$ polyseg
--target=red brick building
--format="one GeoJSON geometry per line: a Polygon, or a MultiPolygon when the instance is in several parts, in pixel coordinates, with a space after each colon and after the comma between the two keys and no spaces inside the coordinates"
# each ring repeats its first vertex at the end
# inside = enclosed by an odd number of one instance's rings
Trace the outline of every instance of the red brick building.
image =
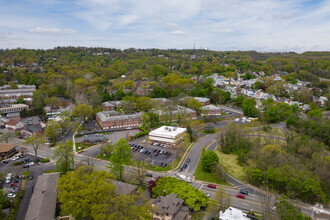
{"type": "Polygon", "coordinates": [[[115,110],[115,105],[109,102],[103,102],[101,105],[104,111],[111,111],[115,110]]]}
{"type": "Polygon", "coordinates": [[[133,127],[135,128],[141,126],[141,115],[139,112],[138,114],[124,115],[112,116],[108,114],[105,112],[98,112],[96,115],[96,119],[98,123],[102,129],[124,129],[133,127]]]}
{"type": "Polygon", "coordinates": [[[217,116],[221,115],[221,110],[220,108],[213,105],[206,105],[208,106],[204,106],[200,108],[200,112],[201,116],[217,116]]]}
{"type": "Polygon", "coordinates": [[[0,143],[0,160],[4,160],[9,158],[10,155],[16,151],[16,149],[14,145],[6,143],[0,143]]]}

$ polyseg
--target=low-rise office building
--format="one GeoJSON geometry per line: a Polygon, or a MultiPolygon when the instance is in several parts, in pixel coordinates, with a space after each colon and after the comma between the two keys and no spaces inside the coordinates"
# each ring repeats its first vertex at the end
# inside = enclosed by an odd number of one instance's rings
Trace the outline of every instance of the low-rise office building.
{"type": "Polygon", "coordinates": [[[14,145],[6,143],[0,143],[0,160],[5,160],[9,158],[11,154],[12,154],[16,151],[16,147],[14,145]]]}
{"type": "Polygon", "coordinates": [[[217,116],[221,115],[221,109],[214,105],[207,105],[205,106],[204,106],[200,108],[200,112],[201,116],[217,116]]]}
{"type": "Polygon", "coordinates": [[[136,128],[140,126],[141,126],[141,115],[140,113],[127,115],[122,115],[112,116],[104,112],[98,112],[96,115],[96,120],[102,129],[117,129],[136,128]]]}
{"type": "Polygon", "coordinates": [[[29,109],[29,106],[25,104],[7,104],[5,105],[0,105],[0,113],[7,113],[20,112],[24,110],[24,109],[27,110],[29,109]]]}
{"type": "Polygon", "coordinates": [[[163,144],[171,146],[176,146],[181,142],[182,142],[185,137],[186,129],[186,128],[175,127],[167,126],[163,126],[154,130],[149,133],[149,140],[152,144],[155,143],[163,144]]]}

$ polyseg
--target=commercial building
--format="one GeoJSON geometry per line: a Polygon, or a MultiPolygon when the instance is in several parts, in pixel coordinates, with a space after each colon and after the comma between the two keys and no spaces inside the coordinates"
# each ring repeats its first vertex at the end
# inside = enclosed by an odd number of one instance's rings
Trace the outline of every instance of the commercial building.
{"type": "Polygon", "coordinates": [[[198,118],[197,117],[197,112],[191,109],[181,106],[178,105],[176,110],[167,110],[169,111],[163,110],[159,110],[155,112],[158,116],[160,121],[162,122],[171,120],[172,121],[177,121],[180,119],[185,118],[191,120],[198,118]]]}
{"type": "Polygon", "coordinates": [[[229,207],[229,208],[225,210],[225,212],[220,211],[219,216],[220,214],[219,220],[250,220],[250,218],[246,216],[248,215],[244,213],[240,210],[232,207],[229,207]]]}
{"type": "Polygon", "coordinates": [[[102,142],[108,139],[103,135],[105,134],[91,134],[89,135],[85,135],[81,138],[83,138],[83,143],[94,144],[102,142]]]}
{"type": "Polygon", "coordinates": [[[18,131],[23,129],[24,127],[24,123],[20,121],[8,121],[5,126],[6,129],[10,131],[18,131]]]}
{"type": "Polygon", "coordinates": [[[217,116],[221,115],[221,109],[213,105],[207,105],[205,106],[204,106],[200,108],[200,112],[201,116],[217,116]]]}
{"type": "Polygon", "coordinates": [[[0,113],[7,113],[20,112],[24,110],[24,109],[27,110],[29,109],[29,106],[25,104],[7,104],[5,105],[0,105],[0,113]]]}
{"type": "Polygon", "coordinates": [[[140,126],[141,126],[141,115],[140,113],[127,115],[122,115],[112,116],[108,114],[105,112],[98,112],[96,115],[96,120],[102,129],[117,129],[136,128],[140,126]]]}
{"type": "Polygon", "coordinates": [[[186,132],[186,128],[175,127],[167,126],[163,126],[154,130],[149,133],[149,140],[152,144],[154,143],[167,144],[165,145],[175,146],[179,144],[184,138],[185,137],[184,135],[186,132]]]}
{"type": "Polygon", "coordinates": [[[9,158],[11,154],[12,154],[16,151],[16,147],[14,145],[6,143],[0,143],[0,160],[4,160],[9,158]]]}

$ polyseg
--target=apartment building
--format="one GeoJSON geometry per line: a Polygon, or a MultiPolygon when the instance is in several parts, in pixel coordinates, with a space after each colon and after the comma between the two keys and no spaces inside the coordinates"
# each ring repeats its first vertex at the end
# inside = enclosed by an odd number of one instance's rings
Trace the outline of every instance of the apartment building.
{"type": "Polygon", "coordinates": [[[136,128],[140,126],[141,126],[141,115],[140,113],[127,115],[120,115],[112,116],[106,112],[98,112],[96,115],[96,120],[102,129],[124,129],[133,127],[136,128]]]}
{"type": "Polygon", "coordinates": [[[4,105],[0,105],[0,113],[7,113],[20,112],[24,110],[24,109],[27,110],[29,109],[29,106],[25,104],[6,104],[4,105]]]}
{"type": "Polygon", "coordinates": [[[9,85],[5,85],[0,87],[0,103],[14,103],[18,98],[22,96],[24,99],[29,100],[33,98],[33,92],[36,91],[36,86],[34,85],[20,85],[16,86],[19,88],[15,89],[12,89],[9,85]]]}
{"type": "Polygon", "coordinates": [[[218,107],[214,105],[208,105],[204,106],[200,108],[200,112],[201,116],[217,116],[221,115],[221,109],[218,107]]]}

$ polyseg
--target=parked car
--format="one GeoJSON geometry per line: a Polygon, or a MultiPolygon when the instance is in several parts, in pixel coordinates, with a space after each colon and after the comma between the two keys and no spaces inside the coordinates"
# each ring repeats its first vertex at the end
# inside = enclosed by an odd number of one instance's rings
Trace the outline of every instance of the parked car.
{"type": "Polygon", "coordinates": [[[146,175],[147,177],[151,177],[154,176],[150,173],[147,173],[146,175]]]}
{"type": "Polygon", "coordinates": [[[186,161],[186,163],[189,163],[190,162],[190,158],[187,158],[186,161]]]}
{"type": "Polygon", "coordinates": [[[166,167],[167,165],[165,162],[162,166],[162,167],[166,167]]]}
{"type": "Polygon", "coordinates": [[[19,187],[19,184],[15,183],[13,183],[9,186],[13,187],[15,186],[18,187],[19,187]]]}
{"type": "Polygon", "coordinates": [[[152,160],[151,164],[154,164],[155,162],[155,160],[152,160]]]}
{"type": "Polygon", "coordinates": [[[30,162],[26,165],[33,166],[35,165],[34,162],[30,162]]]}
{"type": "Polygon", "coordinates": [[[15,198],[16,195],[14,193],[10,193],[6,196],[9,198],[15,198]]]}
{"type": "Polygon", "coordinates": [[[245,195],[241,194],[237,194],[236,197],[238,198],[245,199],[245,195]]]}
{"type": "Polygon", "coordinates": [[[12,179],[6,179],[6,184],[10,183],[12,179]]]}
{"type": "Polygon", "coordinates": [[[216,185],[214,184],[208,184],[209,189],[210,188],[212,188],[216,189],[216,185]]]}
{"type": "Polygon", "coordinates": [[[4,160],[4,161],[1,162],[7,164],[8,164],[8,161],[4,160]]]}
{"type": "Polygon", "coordinates": [[[205,192],[205,195],[208,197],[210,197],[210,194],[205,192]]]}
{"type": "Polygon", "coordinates": [[[239,193],[240,194],[248,195],[248,191],[244,190],[240,190],[239,193]]]}
{"type": "Polygon", "coordinates": [[[182,167],[178,170],[180,172],[184,169],[182,167]]]}
{"type": "Polygon", "coordinates": [[[28,180],[31,181],[33,178],[33,176],[29,176],[28,180]]]}
{"type": "Polygon", "coordinates": [[[187,164],[184,164],[183,167],[184,169],[187,168],[187,164]]]}

